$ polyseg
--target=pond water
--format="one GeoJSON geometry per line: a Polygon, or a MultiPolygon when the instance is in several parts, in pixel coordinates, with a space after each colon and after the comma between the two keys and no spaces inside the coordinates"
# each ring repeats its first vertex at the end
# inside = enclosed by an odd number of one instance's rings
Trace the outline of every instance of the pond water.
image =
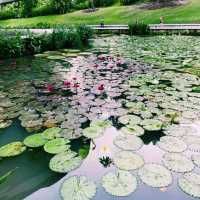
{"type": "MultiPolygon", "coordinates": [[[[0,198],[5,200],[26,198],[27,200],[46,199],[50,200],[61,199],[59,193],[62,182],[73,176],[85,176],[96,183],[97,189],[96,195],[91,199],[98,200],[103,199],[107,200],[114,199],[143,199],[150,198],[160,199],[189,200],[200,196],[199,183],[192,180],[187,180],[190,188],[178,186],[178,182],[184,178],[182,174],[192,172],[191,176],[197,176],[196,180],[199,180],[200,124],[200,81],[199,77],[200,57],[200,37],[171,36],[141,37],[122,36],[102,37],[96,38],[93,42],[93,48],[82,52],[67,49],[56,52],[47,52],[32,57],[0,61],[0,146],[16,141],[23,141],[27,136],[37,133],[43,137],[45,131],[55,127],[59,127],[59,137],[69,140],[70,151],[65,152],[67,156],[72,151],[78,154],[70,160],[82,160],[80,164],[74,161],[74,170],[68,170],[63,173],[56,173],[56,168],[50,166],[55,156],[44,151],[41,144],[38,148],[27,146],[25,152],[18,156],[2,158],[0,162],[0,176],[5,174],[11,170],[11,174],[0,182],[0,198]],[[124,197],[114,197],[102,187],[102,177],[109,172],[118,173],[118,169],[125,170],[137,179],[137,189],[124,197]],[[161,169],[156,174],[148,168],[150,163],[157,163],[155,168],[161,169]],[[126,156],[119,155],[119,163],[117,157],[123,149],[126,156]],[[137,154],[129,157],[130,150],[137,154]],[[145,169],[147,173],[141,173],[145,169]]],[[[127,183],[122,181],[122,189],[127,183]]],[[[71,164],[65,166],[63,162],[62,170],[71,164]]],[[[34,146],[39,141],[35,140],[34,146]]],[[[47,138],[51,142],[53,138],[47,138]]],[[[67,148],[66,143],[63,148],[67,148]]]]}

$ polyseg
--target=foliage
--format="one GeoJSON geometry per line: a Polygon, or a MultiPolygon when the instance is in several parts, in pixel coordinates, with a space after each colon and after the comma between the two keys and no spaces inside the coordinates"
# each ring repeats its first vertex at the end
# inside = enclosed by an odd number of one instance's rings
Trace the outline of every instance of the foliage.
{"type": "Polygon", "coordinates": [[[58,0],[60,1],[56,0],[51,0],[51,4],[53,9],[54,9],[55,12],[53,13],[62,14],[63,14],[70,10],[71,6],[71,1],[69,0],[58,0]]]}
{"type": "Polygon", "coordinates": [[[90,39],[92,35],[92,33],[91,29],[87,27],[82,25],[83,26],[71,27],[63,27],[55,28],[53,32],[54,33],[49,34],[35,35],[29,32],[28,31],[25,35],[19,32],[17,35],[6,36],[9,34],[1,33],[0,34],[0,58],[11,57],[18,57],[24,55],[31,55],[49,50],[54,50],[64,48],[81,48],[86,45],[88,44],[89,37],[90,39]]]}
{"type": "Polygon", "coordinates": [[[135,3],[139,0],[120,0],[120,4],[123,5],[130,5],[135,3]]]}
{"type": "Polygon", "coordinates": [[[146,35],[150,34],[150,30],[147,24],[145,24],[136,22],[132,24],[129,24],[129,34],[132,35],[146,35]]]}
{"type": "Polygon", "coordinates": [[[21,6],[22,10],[22,14],[20,14],[24,17],[28,17],[32,16],[32,12],[35,5],[36,7],[37,1],[38,0],[22,0],[22,8],[21,6]]]}
{"type": "Polygon", "coordinates": [[[114,0],[94,0],[93,2],[95,7],[103,7],[110,6],[114,4],[114,0]]]}

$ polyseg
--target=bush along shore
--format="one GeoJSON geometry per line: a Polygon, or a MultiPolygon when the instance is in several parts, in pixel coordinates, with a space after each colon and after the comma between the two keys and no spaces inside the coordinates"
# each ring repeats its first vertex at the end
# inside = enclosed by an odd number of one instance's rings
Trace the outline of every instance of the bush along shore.
{"type": "Polygon", "coordinates": [[[37,54],[48,50],[55,50],[65,48],[78,48],[80,49],[85,47],[89,44],[89,40],[92,36],[92,30],[88,27],[84,25],[79,25],[81,26],[77,26],[59,27],[55,28],[52,33],[48,34],[46,33],[37,35],[32,33],[28,31],[25,33],[18,33],[15,35],[10,35],[9,37],[8,33],[4,32],[0,33],[0,58],[20,57],[20,56],[37,54]]]}

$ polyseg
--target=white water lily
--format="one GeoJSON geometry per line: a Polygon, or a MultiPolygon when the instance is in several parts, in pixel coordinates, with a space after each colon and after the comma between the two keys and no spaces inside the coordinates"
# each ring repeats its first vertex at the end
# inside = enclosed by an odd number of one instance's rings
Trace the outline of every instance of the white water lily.
{"type": "Polygon", "coordinates": [[[187,149],[187,145],[180,139],[176,138],[178,137],[169,136],[165,136],[160,139],[160,140],[157,144],[159,147],[165,151],[177,153],[185,151],[187,149]]]}
{"type": "Polygon", "coordinates": [[[191,196],[198,198],[200,198],[200,174],[194,173],[186,173],[188,174],[184,174],[180,179],[179,177],[178,184],[179,186],[183,191],[184,192],[191,196]]]}
{"type": "Polygon", "coordinates": [[[188,150],[195,152],[199,152],[200,154],[200,143],[193,143],[188,146],[188,150]]]}
{"type": "Polygon", "coordinates": [[[172,182],[172,175],[168,169],[167,169],[163,166],[159,164],[149,163],[150,164],[146,164],[140,169],[139,170],[138,174],[141,180],[146,184],[152,187],[156,187],[160,188],[161,187],[165,187],[169,186],[172,182]]]}
{"type": "Polygon", "coordinates": [[[118,147],[124,150],[129,150],[134,151],[140,149],[143,145],[143,141],[138,137],[134,135],[122,134],[118,135],[114,140],[114,144],[118,147]]]}
{"type": "Polygon", "coordinates": [[[89,180],[87,177],[83,176],[72,176],[64,181],[61,186],[60,190],[60,194],[63,200],[89,200],[93,198],[95,196],[96,192],[96,186],[94,182],[89,180]]]}
{"type": "Polygon", "coordinates": [[[115,173],[111,172],[109,172],[102,177],[102,185],[106,191],[107,192],[112,195],[115,196],[121,196],[121,197],[130,195],[132,193],[136,190],[137,186],[137,181],[136,177],[129,172],[127,171],[119,170],[115,173]]]}
{"type": "Polygon", "coordinates": [[[115,155],[113,160],[115,165],[120,169],[123,170],[135,170],[143,166],[144,165],[144,161],[143,157],[138,154],[128,151],[121,151],[117,153],[115,154],[117,155],[115,155]]]}
{"type": "Polygon", "coordinates": [[[174,171],[175,172],[183,173],[185,172],[189,172],[193,170],[194,166],[191,160],[190,161],[187,157],[177,153],[167,153],[163,155],[163,160],[162,160],[164,165],[170,170],[174,171]]]}

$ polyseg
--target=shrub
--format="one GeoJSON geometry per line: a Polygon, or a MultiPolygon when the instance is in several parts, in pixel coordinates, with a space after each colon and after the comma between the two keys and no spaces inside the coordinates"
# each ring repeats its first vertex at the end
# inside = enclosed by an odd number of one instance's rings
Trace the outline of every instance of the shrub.
{"type": "Polygon", "coordinates": [[[97,7],[104,7],[109,6],[113,4],[114,4],[114,0],[93,0],[94,6],[97,7]]]}
{"type": "Polygon", "coordinates": [[[73,27],[61,27],[54,29],[53,33],[49,34],[35,35],[29,32],[26,33],[25,37],[21,37],[24,36],[22,33],[20,33],[16,35],[12,35],[12,34],[8,36],[8,31],[5,35],[5,33],[0,33],[0,58],[11,57],[17,57],[23,55],[31,55],[36,53],[40,53],[49,50],[54,50],[64,48],[82,48],[83,46],[88,44],[88,40],[92,35],[90,28],[87,27],[82,25],[83,26],[73,27]]]}
{"type": "Polygon", "coordinates": [[[130,5],[135,3],[139,0],[120,0],[120,4],[123,5],[130,5]]]}
{"type": "Polygon", "coordinates": [[[129,24],[129,34],[132,35],[146,35],[150,34],[150,30],[148,25],[141,23],[136,22],[132,24],[129,24]]]}
{"type": "Polygon", "coordinates": [[[13,18],[17,18],[18,16],[18,11],[19,13],[16,3],[11,3],[13,4],[9,4],[7,5],[2,7],[0,14],[0,20],[13,18]]]}

